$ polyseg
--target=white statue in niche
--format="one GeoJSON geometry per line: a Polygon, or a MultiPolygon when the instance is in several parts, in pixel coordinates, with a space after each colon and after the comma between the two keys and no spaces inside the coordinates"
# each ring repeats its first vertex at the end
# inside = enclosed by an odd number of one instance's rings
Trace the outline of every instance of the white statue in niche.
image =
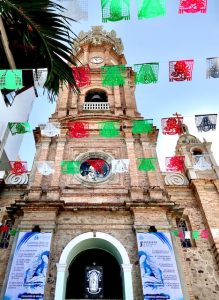
{"type": "Polygon", "coordinates": [[[99,281],[101,281],[101,273],[98,271],[94,269],[90,271],[87,274],[87,281],[89,281],[89,287],[87,289],[90,294],[98,294],[101,290],[102,288],[99,287],[99,281]]]}

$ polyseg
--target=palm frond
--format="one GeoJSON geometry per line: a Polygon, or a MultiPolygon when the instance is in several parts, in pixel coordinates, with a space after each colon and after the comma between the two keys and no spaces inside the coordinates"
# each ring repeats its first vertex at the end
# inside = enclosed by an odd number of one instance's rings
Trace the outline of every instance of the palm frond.
{"type": "MultiPolygon", "coordinates": [[[[49,70],[45,86],[53,95],[57,95],[60,84],[69,84],[73,89],[75,93],[79,91],[73,76],[71,65],[76,65],[76,59],[73,54],[72,47],[73,42],[76,36],[71,30],[70,26],[70,22],[75,20],[62,16],[62,12],[66,9],[60,5],[49,0],[1,0],[0,5],[1,16],[5,27],[9,41],[9,45],[13,54],[17,68],[28,68],[29,65],[34,69],[45,67],[49,70]]],[[[4,67],[0,59],[0,69],[4,67]]]]}

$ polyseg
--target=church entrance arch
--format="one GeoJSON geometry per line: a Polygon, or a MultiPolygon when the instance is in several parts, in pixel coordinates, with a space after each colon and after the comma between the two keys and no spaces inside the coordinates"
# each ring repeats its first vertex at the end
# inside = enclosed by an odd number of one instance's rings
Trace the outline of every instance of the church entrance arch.
{"type": "MultiPolygon", "coordinates": [[[[101,255],[112,258],[113,256],[113,260],[118,269],[115,274],[121,273],[119,275],[121,281],[122,289],[122,300],[134,300],[133,295],[132,276],[131,272],[132,268],[127,252],[121,243],[111,235],[99,232],[93,233],[94,232],[89,232],[80,235],[70,241],[64,249],[62,253],[58,264],[57,265],[57,274],[55,296],[55,300],[65,300],[66,298],[67,281],[69,277],[69,271],[72,272],[71,267],[73,268],[73,264],[80,258],[80,255],[85,255],[91,250],[100,251],[101,255]]],[[[120,284],[117,276],[117,284],[120,284]]],[[[67,291],[67,297],[68,295],[68,289],[67,291]]]]}

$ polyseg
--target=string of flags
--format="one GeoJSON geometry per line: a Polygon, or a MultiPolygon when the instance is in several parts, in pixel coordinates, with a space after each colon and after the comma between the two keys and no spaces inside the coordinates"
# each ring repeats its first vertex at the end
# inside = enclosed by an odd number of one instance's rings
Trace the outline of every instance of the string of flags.
{"type": "Polygon", "coordinates": [[[179,237],[181,239],[192,239],[190,238],[197,240],[197,239],[202,238],[208,239],[209,237],[210,232],[211,231],[212,236],[214,238],[219,238],[219,229],[217,228],[211,228],[211,229],[209,232],[209,230],[203,229],[205,230],[197,230],[189,231],[175,230],[171,231],[171,234],[176,237],[179,237]]]}
{"type": "MultiPolygon", "coordinates": [[[[107,22],[109,21],[113,22],[123,20],[130,20],[130,0],[101,0],[102,16],[102,22],[107,22]]],[[[137,16],[139,20],[157,17],[166,15],[166,0],[136,0],[137,8],[137,16]]],[[[179,14],[188,13],[207,13],[207,0],[179,0],[179,7],[178,12],[179,14]]]]}
{"type": "MultiPolygon", "coordinates": [[[[171,232],[172,236],[177,237],[178,237],[183,240],[189,239],[193,239],[196,240],[200,238],[207,239],[209,238],[210,232],[211,232],[212,237],[216,239],[217,238],[219,238],[219,229],[217,228],[212,228],[209,230],[206,229],[202,230],[185,231],[177,230],[172,230],[171,232]]],[[[16,234],[19,230],[14,228],[10,228],[10,226],[6,225],[1,225],[0,228],[0,232],[7,233],[12,236],[15,236],[16,234]]]]}
{"type": "MultiPolygon", "coordinates": [[[[161,120],[162,133],[168,135],[183,134],[183,117],[176,113],[173,117],[163,118],[161,120]]],[[[122,124],[118,121],[102,121],[98,123],[100,137],[109,138],[115,138],[120,136],[122,124]]],[[[68,134],[67,132],[69,138],[84,138],[89,137],[89,123],[77,121],[75,122],[67,122],[68,134]]],[[[195,120],[198,131],[205,132],[216,129],[217,114],[207,114],[205,115],[195,115],[195,120]]],[[[132,120],[132,134],[147,134],[153,132],[153,119],[146,119],[142,120],[132,120]]],[[[175,156],[171,157],[166,157],[166,172],[184,172],[184,156],[175,156]]],[[[192,158],[193,162],[194,168],[198,170],[208,170],[212,168],[211,162],[207,154],[196,155],[192,158]]],[[[27,122],[9,122],[8,125],[12,135],[23,134],[31,132],[30,124],[27,122]]],[[[51,123],[47,123],[41,126],[41,132],[42,136],[53,137],[60,134],[60,123],[56,122],[51,123]]],[[[156,158],[138,158],[137,160],[138,170],[147,172],[156,170],[156,158]]],[[[63,161],[61,165],[63,174],[76,174],[80,173],[80,162],[76,161],[63,161]]],[[[28,172],[26,161],[10,161],[11,169],[11,174],[20,175],[28,172]]],[[[38,171],[45,176],[54,173],[54,162],[50,161],[45,162],[38,162],[38,171]]],[[[126,159],[119,162],[112,162],[112,169],[116,173],[128,171],[126,159]]]]}
{"type": "MultiPolygon", "coordinates": [[[[165,135],[179,135],[183,134],[183,117],[175,113],[175,116],[167,118],[162,118],[161,123],[162,133],[165,135]]],[[[200,132],[207,132],[211,130],[216,130],[217,118],[217,114],[205,114],[201,115],[195,115],[195,119],[197,130],[200,132]]],[[[99,132],[100,137],[116,137],[120,136],[120,130],[122,123],[118,121],[104,121],[98,122],[99,132]]],[[[89,122],[76,121],[76,122],[67,122],[68,132],[68,137],[73,138],[83,138],[89,136],[89,122]]],[[[143,120],[133,120],[131,125],[133,134],[145,134],[153,132],[153,119],[145,119],[143,120]]],[[[60,124],[56,122],[52,123],[48,123],[41,126],[41,132],[42,136],[52,137],[60,134],[60,124]]]]}
{"type": "Polygon", "coordinates": [[[7,231],[11,236],[15,236],[18,231],[17,229],[11,228],[9,227],[11,226],[5,225],[0,225],[0,232],[6,233],[7,231]]]}
{"type": "MultiPolygon", "coordinates": [[[[101,9],[102,13],[102,22],[114,22],[124,20],[130,20],[130,0],[100,0],[101,9]]],[[[166,0],[136,0],[137,12],[137,16],[138,20],[140,20],[164,16],[166,15],[166,0]]],[[[72,18],[77,21],[85,20],[86,22],[88,19],[88,0],[61,0],[61,5],[64,5],[66,9],[62,13],[64,16],[72,18]]],[[[187,13],[188,14],[201,13],[205,14],[207,11],[208,0],[179,0],[178,13],[181,14],[187,13]]],[[[60,4],[59,0],[53,0],[59,4],[60,4]]]]}
{"type": "MultiPolygon", "coordinates": [[[[100,67],[101,75],[101,80],[102,86],[122,86],[126,84],[126,75],[127,67],[124,65],[108,65],[100,67]]],[[[157,84],[159,77],[159,62],[147,62],[149,63],[134,64],[134,68],[135,84],[157,84]]],[[[169,61],[169,82],[190,81],[192,80],[194,61],[192,58],[191,60],[187,60],[169,61]]],[[[29,83],[23,80],[23,74],[28,70],[19,70],[15,69],[13,70],[0,70],[0,89],[19,89],[29,83]]],[[[91,68],[86,64],[85,66],[72,67],[72,71],[78,88],[89,86],[91,83],[91,68]]],[[[212,58],[206,58],[207,69],[206,74],[206,79],[215,78],[219,78],[219,57],[214,57],[212,58]]],[[[46,70],[33,70],[34,74],[34,82],[36,86],[44,87],[46,70]]],[[[71,88],[70,84],[68,88],[71,88]]]]}
{"type": "MultiPolygon", "coordinates": [[[[166,172],[184,172],[184,164],[185,156],[174,156],[172,157],[166,157],[166,172]]],[[[192,157],[194,169],[203,171],[212,169],[212,165],[208,154],[204,154],[200,155],[193,155],[192,157]]],[[[62,174],[81,174],[81,162],[72,160],[70,161],[61,161],[61,168],[62,174]]],[[[157,158],[153,157],[144,158],[137,158],[137,167],[139,171],[147,172],[156,170],[156,166],[157,158]]],[[[120,173],[129,172],[130,159],[111,159],[111,167],[112,173],[120,173]]],[[[35,164],[37,168],[38,172],[45,176],[49,176],[55,172],[55,161],[36,161],[35,164]]],[[[28,172],[27,167],[27,162],[23,161],[11,161],[11,174],[20,175],[28,172]]],[[[104,160],[92,159],[93,160],[87,161],[94,170],[99,173],[102,173],[102,169],[104,166],[104,160]]]]}

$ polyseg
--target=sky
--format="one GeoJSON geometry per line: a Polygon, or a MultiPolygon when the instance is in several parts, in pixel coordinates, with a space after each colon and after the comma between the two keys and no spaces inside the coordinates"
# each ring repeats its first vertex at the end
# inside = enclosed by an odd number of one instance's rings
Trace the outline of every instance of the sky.
{"type": "MultiPolygon", "coordinates": [[[[213,57],[219,57],[219,0],[208,0],[208,9],[206,14],[178,14],[179,0],[166,0],[166,16],[142,20],[137,20],[137,15],[136,0],[130,0],[131,6],[131,19],[126,21],[102,23],[101,16],[101,0],[88,0],[88,21],[81,20],[77,23],[72,23],[72,30],[77,34],[81,31],[89,31],[91,26],[103,25],[104,29],[108,31],[115,30],[117,34],[122,40],[124,47],[124,52],[127,62],[127,66],[132,67],[136,64],[150,62],[159,62],[159,79],[157,84],[141,85],[136,85],[136,98],[138,110],[144,118],[152,119],[159,130],[157,150],[161,170],[165,172],[165,157],[173,156],[178,136],[173,136],[163,135],[161,131],[161,118],[171,117],[176,112],[184,116],[184,122],[188,127],[190,133],[198,137],[202,141],[204,137],[207,141],[212,142],[212,150],[218,164],[219,162],[219,153],[218,149],[219,131],[219,125],[216,130],[205,133],[198,132],[195,125],[195,120],[194,116],[200,114],[219,113],[219,79],[206,79],[206,58],[213,57]],[[179,60],[194,59],[194,65],[192,81],[180,82],[169,82],[169,61],[179,60]]],[[[43,90],[39,90],[40,97],[36,98],[32,112],[29,120],[32,128],[46,122],[55,108],[55,104],[51,104],[43,93],[43,90]]],[[[34,154],[34,142],[32,134],[26,134],[20,151],[20,155],[23,160],[27,160],[30,170],[34,154]]],[[[67,6],[71,5],[71,0],[65,0],[60,3],[67,6]]]]}

